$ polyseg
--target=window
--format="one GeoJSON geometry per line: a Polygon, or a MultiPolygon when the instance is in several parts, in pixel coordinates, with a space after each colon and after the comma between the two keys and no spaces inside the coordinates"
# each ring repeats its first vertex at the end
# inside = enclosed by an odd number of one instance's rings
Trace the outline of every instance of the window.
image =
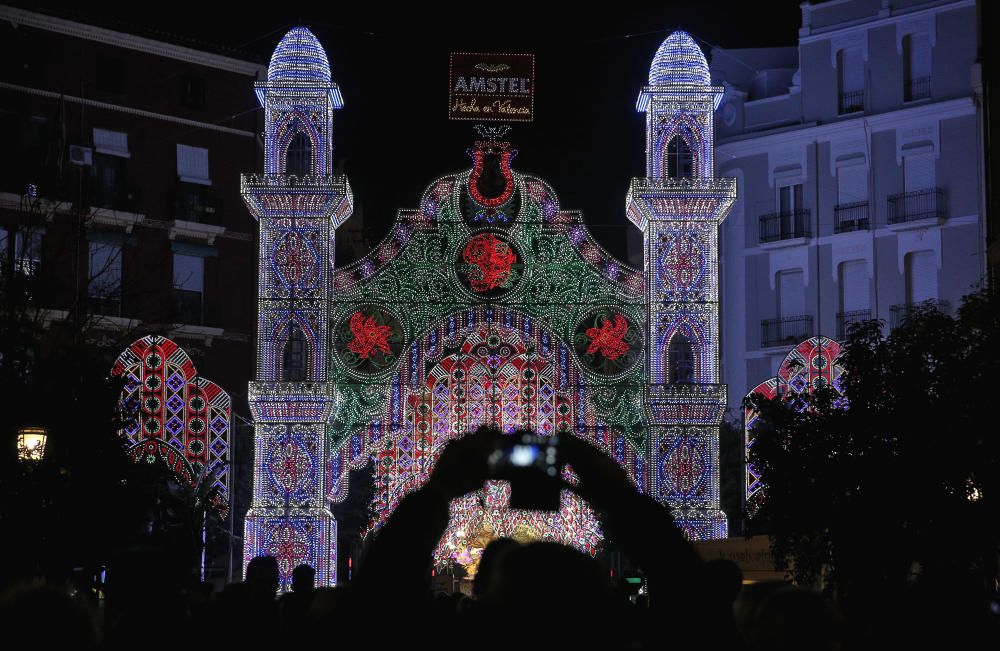
{"type": "Polygon", "coordinates": [[[938,283],[936,259],[933,251],[927,250],[905,254],[905,280],[906,302],[909,306],[929,300],[937,299],[938,293],[938,283]]]}
{"type": "Polygon", "coordinates": [[[10,240],[8,230],[0,226],[0,276],[8,274],[7,259],[8,261],[8,248],[10,244],[10,240]]]}
{"type": "Polygon", "coordinates": [[[804,278],[802,270],[790,270],[777,273],[778,305],[778,313],[780,318],[787,318],[805,315],[805,293],[804,278]]]}
{"type": "Polygon", "coordinates": [[[915,33],[907,35],[903,38],[904,101],[911,101],[930,97],[931,65],[931,47],[929,33],[915,33]]]}
{"type": "Polygon", "coordinates": [[[798,184],[782,186],[777,189],[777,196],[778,212],[782,214],[791,214],[803,208],[803,185],[799,182],[798,184]]]}
{"type": "Polygon", "coordinates": [[[95,154],[91,173],[94,179],[92,203],[94,207],[116,210],[124,210],[128,202],[128,192],[126,188],[126,159],[120,157],[95,154]]]}
{"type": "Polygon", "coordinates": [[[128,146],[128,134],[124,132],[113,131],[104,129],[94,128],[93,133],[94,148],[97,153],[125,158],[129,158],[130,154],[128,146]]]}
{"type": "Polygon", "coordinates": [[[302,381],[306,379],[307,348],[308,344],[305,336],[301,329],[295,322],[289,324],[289,335],[283,350],[282,368],[281,377],[282,381],[302,381]]]}
{"type": "Polygon", "coordinates": [[[934,153],[928,153],[912,154],[904,156],[904,189],[906,193],[922,190],[932,189],[936,186],[934,153]]]}
{"type": "Polygon", "coordinates": [[[173,260],[173,283],[174,317],[176,322],[180,323],[200,325],[203,319],[204,258],[175,252],[173,260]]]}
{"type": "Polygon", "coordinates": [[[180,180],[185,182],[206,185],[211,185],[209,173],[208,149],[179,144],[176,146],[177,152],[177,173],[180,180]]]}
{"type": "Polygon", "coordinates": [[[689,384],[694,382],[694,355],[692,343],[686,336],[678,332],[672,339],[668,353],[670,381],[675,384],[689,384]]]}
{"type": "Polygon", "coordinates": [[[667,176],[670,178],[693,178],[693,159],[691,150],[687,141],[681,135],[676,135],[671,138],[667,145],[667,176]]]}
{"type": "Polygon", "coordinates": [[[863,165],[840,166],[837,170],[838,200],[838,205],[847,205],[867,201],[868,190],[867,185],[867,167],[863,165]]]}
{"type": "Polygon", "coordinates": [[[93,177],[93,196],[90,204],[96,207],[117,210],[136,210],[134,196],[130,196],[126,183],[127,160],[130,156],[127,133],[96,128],[92,131],[95,151],[91,173],[93,177]]]}
{"type": "Polygon", "coordinates": [[[119,242],[105,241],[90,241],[89,246],[89,261],[88,294],[93,312],[103,315],[119,316],[121,304],[122,262],[122,246],[119,242]]]}
{"type": "Polygon", "coordinates": [[[119,94],[123,93],[125,89],[125,74],[124,63],[121,58],[108,56],[98,56],[96,63],[96,77],[95,79],[98,90],[119,94]]]}
{"type": "Polygon", "coordinates": [[[840,114],[852,113],[863,110],[864,100],[864,61],[863,52],[860,47],[843,49],[837,54],[839,102],[838,110],[840,114]]]}
{"type": "Polygon", "coordinates": [[[179,81],[179,100],[181,105],[193,109],[201,110],[205,109],[206,89],[205,79],[194,75],[183,75],[179,81]]]}
{"type": "Polygon", "coordinates": [[[14,272],[28,276],[33,276],[37,274],[41,259],[42,242],[43,232],[37,229],[18,229],[15,234],[15,241],[13,265],[14,272]]]}
{"type": "Polygon", "coordinates": [[[866,260],[843,261],[839,266],[838,278],[840,287],[840,309],[841,313],[853,312],[870,309],[870,291],[867,264],[866,260]]]}
{"type": "Polygon", "coordinates": [[[306,176],[312,174],[312,144],[309,136],[305,132],[299,131],[293,137],[287,152],[285,174],[295,176],[306,176]]]}
{"type": "Polygon", "coordinates": [[[838,192],[837,203],[834,207],[834,233],[840,233],[867,229],[870,227],[868,197],[868,168],[862,164],[837,167],[837,184],[838,192]]]}

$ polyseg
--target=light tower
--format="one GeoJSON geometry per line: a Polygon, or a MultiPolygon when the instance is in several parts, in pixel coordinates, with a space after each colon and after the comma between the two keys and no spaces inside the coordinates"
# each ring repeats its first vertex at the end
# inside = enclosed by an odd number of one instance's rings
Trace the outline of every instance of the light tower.
{"type": "Polygon", "coordinates": [[[328,346],[335,231],[352,213],[352,195],[346,178],[332,174],[333,112],[344,104],[323,47],[309,30],[298,26],[287,33],[275,49],[265,82],[255,83],[257,97],[264,109],[265,173],[242,176],[241,189],[244,201],[259,223],[259,302],[256,380],[249,384],[248,398],[255,425],[255,462],[253,500],[246,518],[244,550],[245,563],[258,555],[272,555],[279,561],[282,589],[287,591],[293,568],[303,562],[315,567],[318,586],[335,584],[337,525],[327,505],[327,423],[335,403],[334,387],[328,382],[328,346]]]}
{"type": "Polygon", "coordinates": [[[648,387],[650,494],[671,508],[677,523],[691,540],[726,537],[727,519],[719,507],[719,427],[726,402],[726,386],[719,384],[718,228],[736,198],[735,179],[715,179],[713,155],[713,111],[724,90],[711,85],[707,63],[701,50],[687,33],[677,30],[661,44],[650,67],[649,84],[641,90],[636,109],[646,113],[647,177],[633,179],[626,201],[628,217],[644,234],[644,265],[648,306],[646,356],[648,387]]]}

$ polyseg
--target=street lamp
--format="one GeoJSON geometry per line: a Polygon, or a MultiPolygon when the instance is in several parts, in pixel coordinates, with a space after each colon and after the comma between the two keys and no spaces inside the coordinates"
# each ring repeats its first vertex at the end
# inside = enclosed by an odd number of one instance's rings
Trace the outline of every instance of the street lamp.
{"type": "Polygon", "coordinates": [[[23,427],[18,430],[17,439],[17,445],[18,459],[21,461],[38,461],[43,458],[45,451],[48,433],[48,429],[41,427],[23,427]]]}

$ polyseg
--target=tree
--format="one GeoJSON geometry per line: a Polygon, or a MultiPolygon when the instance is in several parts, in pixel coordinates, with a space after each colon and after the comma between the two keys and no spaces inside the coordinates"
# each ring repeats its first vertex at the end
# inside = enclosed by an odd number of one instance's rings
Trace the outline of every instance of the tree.
{"type": "Polygon", "coordinates": [[[845,369],[844,396],[829,388],[769,400],[755,394],[749,401],[759,413],[750,461],[762,470],[767,485],[766,497],[754,523],[770,533],[775,557],[800,583],[820,583],[844,596],[865,582],[899,585],[921,581],[973,579],[984,589],[997,575],[997,552],[1000,541],[998,502],[1000,495],[1000,442],[990,427],[993,383],[1000,368],[1000,299],[984,289],[966,297],[955,318],[927,305],[916,306],[901,326],[884,336],[882,322],[870,321],[852,329],[840,360],[845,369]]]}
{"type": "Polygon", "coordinates": [[[26,197],[16,225],[0,228],[0,387],[4,407],[0,415],[0,530],[8,533],[0,544],[4,559],[18,559],[0,568],[0,587],[9,579],[41,577],[59,581],[69,578],[74,568],[83,568],[84,575],[94,575],[125,547],[139,544],[157,547],[178,558],[178,565],[194,572],[200,562],[204,528],[210,541],[221,534],[220,514],[209,508],[211,478],[204,478],[193,487],[177,481],[164,466],[136,465],[126,454],[118,434],[117,407],[122,382],[108,377],[114,358],[137,334],[131,329],[103,330],[103,346],[92,343],[103,317],[94,311],[110,298],[121,299],[117,276],[111,286],[101,286],[120,261],[121,247],[86,266],[87,274],[80,277],[57,264],[62,258],[88,254],[87,239],[79,237],[83,224],[50,227],[45,239],[45,254],[41,251],[43,225],[47,224],[42,201],[26,197]],[[22,426],[44,426],[50,431],[46,454],[41,461],[19,464],[14,453],[15,432],[22,426]]]}

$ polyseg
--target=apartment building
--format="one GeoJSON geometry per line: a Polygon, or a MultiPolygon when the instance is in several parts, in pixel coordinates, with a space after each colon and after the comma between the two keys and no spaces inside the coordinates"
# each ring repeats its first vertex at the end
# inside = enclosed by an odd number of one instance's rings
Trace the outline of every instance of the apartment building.
{"type": "Polygon", "coordinates": [[[876,317],[892,328],[916,305],[928,302],[952,314],[963,297],[985,279],[986,271],[985,167],[979,55],[980,30],[977,4],[972,0],[931,1],[835,0],[804,5],[797,46],[738,50],[712,49],[712,81],[727,88],[716,115],[716,173],[738,179],[739,198],[720,232],[722,283],[722,375],[729,388],[729,406],[737,407],[748,390],[777,373],[777,366],[793,345],[816,334],[842,340],[852,323],[876,317]]]}

